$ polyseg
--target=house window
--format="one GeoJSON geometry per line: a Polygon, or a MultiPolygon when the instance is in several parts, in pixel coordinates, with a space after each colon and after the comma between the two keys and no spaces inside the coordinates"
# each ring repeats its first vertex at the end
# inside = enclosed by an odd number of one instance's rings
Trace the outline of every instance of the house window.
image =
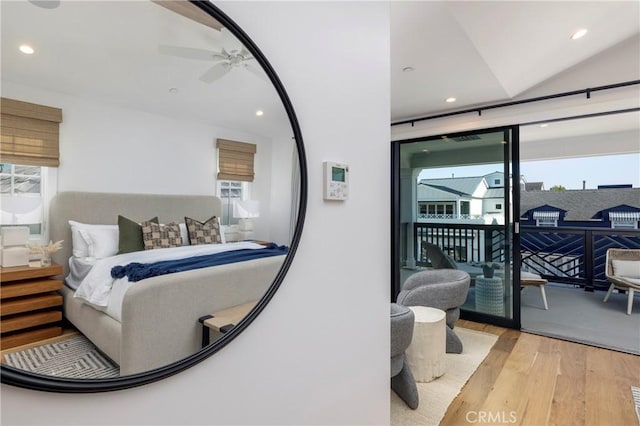
{"type": "Polygon", "coordinates": [[[611,229],[638,229],[638,221],[640,221],[640,212],[609,212],[609,219],[611,223],[611,229]]]}
{"type": "Polygon", "coordinates": [[[495,209],[497,210],[501,210],[502,208],[502,204],[498,203],[496,204],[495,205],[495,209]]]}
{"type": "Polygon", "coordinates": [[[533,218],[536,222],[536,226],[541,227],[557,227],[559,216],[559,212],[555,211],[537,211],[533,213],[533,218]]]}
{"type": "Polygon", "coordinates": [[[238,219],[233,217],[233,205],[236,200],[248,199],[248,182],[232,181],[218,181],[218,196],[222,202],[222,224],[228,225],[237,223],[238,219]]]}
{"type": "Polygon", "coordinates": [[[0,226],[27,226],[30,230],[30,234],[39,236],[42,232],[43,213],[42,202],[42,185],[43,167],[37,166],[0,163],[0,192],[2,197],[0,226]]]}
{"type": "Polygon", "coordinates": [[[494,179],[494,185],[500,185],[501,181],[500,179],[494,179]]]}
{"type": "Polygon", "coordinates": [[[469,215],[470,213],[470,202],[468,201],[463,201],[460,203],[460,207],[461,211],[460,210],[461,215],[469,215]]]}
{"type": "Polygon", "coordinates": [[[41,195],[41,187],[42,167],[36,166],[20,165],[5,163],[0,164],[0,192],[4,195],[23,195],[30,194],[41,195]]]}
{"type": "Polygon", "coordinates": [[[453,203],[421,203],[419,206],[419,214],[424,216],[425,215],[433,217],[443,216],[447,216],[451,217],[454,213],[455,207],[453,203]]]}

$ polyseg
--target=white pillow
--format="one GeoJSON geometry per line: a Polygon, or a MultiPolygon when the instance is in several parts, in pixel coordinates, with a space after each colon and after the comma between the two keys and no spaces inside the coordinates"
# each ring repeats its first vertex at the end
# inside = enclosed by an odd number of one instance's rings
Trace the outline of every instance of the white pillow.
{"type": "Polygon", "coordinates": [[[72,248],[73,256],[83,258],[89,257],[94,258],[104,258],[117,255],[119,247],[119,232],[118,225],[98,225],[86,224],[70,220],[69,225],[71,226],[72,238],[72,248]]]}
{"type": "Polygon", "coordinates": [[[179,226],[182,242],[183,247],[184,246],[189,245],[189,242],[188,231],[185,223],[180,223],[179,226]]]}
{"type": "Polygon", "coordinates": [[[225,234],[226,230],[226,226],[224,225],[220,225],[220,229],[221,243],[226,243],[226,238],[225,234]]]}
{"type": "Polygon", "coordinates": [[[613,259],[612,264],[615,277],[616,276],[640,279],[640,261],[628,260],[617,260],[613,259]]]}

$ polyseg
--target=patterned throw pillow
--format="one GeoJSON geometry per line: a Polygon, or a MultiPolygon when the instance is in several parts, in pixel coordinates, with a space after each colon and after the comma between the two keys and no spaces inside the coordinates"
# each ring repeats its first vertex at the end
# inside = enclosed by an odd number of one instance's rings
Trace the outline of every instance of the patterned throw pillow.
{"type": "Polygon", "coordinates": [[[201,222],[185,216],[185,223],[188,231],[189,241],[189,245],[219,244],[222,242],[218,217],[214,216],[204,222],[201,222]]]}
{"type": "Polygon", "coordinates": [[[163,248],[178,247],[182,245],[182,240],[179,225],[173,222],[165,225],[160,225],[150,221],[146,221],[141,224],[142,228],[142,233],[145,250],[163,248]]]}

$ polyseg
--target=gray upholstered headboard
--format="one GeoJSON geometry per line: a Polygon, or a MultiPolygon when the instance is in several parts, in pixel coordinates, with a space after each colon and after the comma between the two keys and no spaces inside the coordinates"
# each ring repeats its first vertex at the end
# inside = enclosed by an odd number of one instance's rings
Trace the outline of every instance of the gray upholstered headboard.
{"type": "Polygon", "coordinates": [[[72,253],[72,245],[71,232],[68,220],[91,224],[117,224],[117,215],[122,215],[137,221],[143,221],[158,216],[160,223],[183,222],[185,216],[204,221],[214,215],[220,216],[222,210],[220,198],[212,196],[181,195],[131,194],[77,192],[61,192],[54,197],[51,203],[49,213],[49,230],[50,240],[55,241],[64,240],[63,248],[52,256],[53,261],[63,266],[65,277],[68,272],[68,260],[72,253]]]}

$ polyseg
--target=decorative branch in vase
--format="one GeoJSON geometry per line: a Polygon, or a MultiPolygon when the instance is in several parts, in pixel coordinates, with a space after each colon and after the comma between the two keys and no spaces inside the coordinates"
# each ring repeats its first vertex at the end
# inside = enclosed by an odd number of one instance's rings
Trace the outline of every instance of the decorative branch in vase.
{"type": "Polygon", "coordinates": [[[40,255],[40,260],[42,268],[43,267],[51,266],[51,255],[61,249],[62,247],[63,240],[62,240],[55,242],[50,241],[48,245],[44,246],[40,243],[34,244],[28,244],[30,254],[40,255]]]}

